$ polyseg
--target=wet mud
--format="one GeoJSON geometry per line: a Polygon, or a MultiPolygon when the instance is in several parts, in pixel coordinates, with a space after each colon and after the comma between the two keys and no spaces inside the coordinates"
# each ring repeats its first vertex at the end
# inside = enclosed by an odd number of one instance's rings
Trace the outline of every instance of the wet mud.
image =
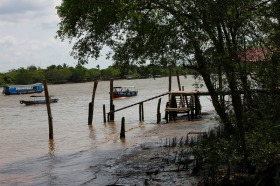
{"type": "Polygon", "coordinates": [[[133,146],[122,151],[118,157],[106,159],[101,163],[89,166],[93,174],[92,178],[81,185],[101,185],[114,186],[112,185],[126,186],[137,185],[135,186],[150,185],[159,185],[163,186],[168,185],[182,185],[186,186],[191,185],[198,185],[201,180],[201,176],[197,174],[193,174],[194,158],[190,153],[191,149],[186,142],[190,140],[191,136],[201,132],[205,132],[217,125],[218,122],[213,115],[206,114],[199,119],[194,121],[179,120],[168,123],[161,124],[157,127],[138,136],[135,136],[135,140],[138,138],[143,139],[144,142],[133,146]]]}

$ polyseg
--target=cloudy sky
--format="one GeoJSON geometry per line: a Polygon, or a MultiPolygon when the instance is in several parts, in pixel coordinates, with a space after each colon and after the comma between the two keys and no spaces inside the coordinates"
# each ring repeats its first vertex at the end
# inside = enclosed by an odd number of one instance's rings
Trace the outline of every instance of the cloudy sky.
{"type": "MultiPolygon", "coordinates": [[[[78,63],[69,54],[71,50],[71,46],[67,41],[63,42],[59,39],[54,38],[58,27],[59,19],[56,13],[55,7],[61,3],[61,0],[0,0],[0,72],[8,72],[9,70],[16,69],[21,67],[25,68],[32,65],[42,68],[52,65],[57,65],[65,63],[70,66],[74,66],[78,63]]],[[[95,68],[98,64],[102,68],[106,68],[113,63],[105,59],[105,55],[97,60],[93,60],[87,65],[84,67],[91,68],[95,68]]]]}

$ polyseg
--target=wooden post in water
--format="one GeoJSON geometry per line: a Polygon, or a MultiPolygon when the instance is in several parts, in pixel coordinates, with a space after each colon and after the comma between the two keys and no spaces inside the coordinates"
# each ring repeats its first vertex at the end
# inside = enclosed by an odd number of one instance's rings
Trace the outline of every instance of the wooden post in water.
{"type": "MultiPolygon", "coordinates": [[[[168,92],[171,92],[171,90],[172,84],[171,86],[172,80],[171,67],[169,67],[169,83],[168,92]]],[[[171,100],[171,96],[169,93],[168,98],[168,103],[166,104],[170,104],[171,100]]]]}
{"type": "Polygon", "coordinates": [[[112,111],[109,116],[109,120],[107,121],[114,121],[114,114],[113,110],[114,112],[113,97],[113,79],[110,79],[110,111],[112,111]]]}
{"type": "Polygon", "coordinates": [[[110,113],[108,113],[107,116],[107,120],[109,123],[110,119],[110,113]]]}
{"type": "Polygon", "coordinates": [[[200,101],[198,95],[195,95],[195,117],[198,118],[199,113],[200,115],[201,108],[200,101]]]}
{"type": "Polygon", "coordinates": [[[144,105],[143,101],[141,104],[141,108],[142,118],[141,117],[142,120],[140,121],[144,121],[144,107],[143,103],[144,105]]]}
{"type": "Polygon", "coordinates": [[[90,104],[89,105],[89,112],[88,121],[88,125],[91,125],[92,123],[93,115],[94,105],[95,95],[98,83],[98,81],[94,81],[94,85],[92,95],[92,100],[90,104]]]}
{"type": "Polygon", "coordinates": [[[141,123],[142,119],[142,114],[141,103],[139,103],[139,120],[141,123]]]}
{"type": "Polygon", "coordinates": [[[122,117],[121,125],[120,138],[125,138],[125,119],[126,118],[122,117]]]}
{"type": "Polygon", "coordinates": [[[49,131],[49,139],[53,139],[53,123],[50,105],[49,96],[47,82],[48,81],[44,80],[44,87],[45,97],[47,108],[48,115],[49,131]]]}
{"type": "Polygon", "coordinates": [[[106,122],[106,111],[105,104],[103,104],[103,120],[105,124],[106,122]]]}
{"type": "Polygon", "coordinates": [[[158,125],[161,121],[161,115],[160,111],[161,97],[158,101],[157,114],[157,123],[158,125]]]}
{"type": "Polygon", "coordinates": [[[93,105],[92,107],[93,103],[91,101],[89,104],[88,120],[88,125],[91,125],[92,124],[93,112],[93,105]]]}
{"type": "Polygon", "coordinates": [[[143,116],[142,118],[143,113],[142,106],[143,103],[141,103],[143,102],[139,103],[139,121],[143,121],[142,120],[143,116]]]}
{"type": "Polygon", "coordinates": [[[144,121],[144,111],[143,102],[139,103],[139,119],[140,123],[142,121],[144,121]]]}
{"type": "Polygon", "coordinates": [[[179,73],[177,69],[176,71],[177,81],[178,83],[179,91],[181,91],[181,86],[180,82],[179,73]]]}
{"type": "MultiPolygon", "coordinates": [[[[169,121],[169,112],[167,111],[165,111],[165,118],[167,124],[169,121]]],[[[169,107],[170,103],[171,102],[167,102],[166,104],[166,108],[169,107]]]]}
{"type": "Polygon", "coordinates": [[[171,90],[172,83],[171,85],[172,82],[172,79],[171,68],[169,68],[169,83],[168,92],[172,91],[171,90]]]}

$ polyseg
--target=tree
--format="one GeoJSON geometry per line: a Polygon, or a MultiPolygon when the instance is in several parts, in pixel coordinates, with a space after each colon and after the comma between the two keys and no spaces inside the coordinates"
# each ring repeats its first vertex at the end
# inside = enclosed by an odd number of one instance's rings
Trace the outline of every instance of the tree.
{"type": "Polygon", "coordinates": [[[101,75],[102,79],[107,80],[111,78],[119,78],[120,74],[120,70],[110,66],[106,69],[101,70],[101,75]]]}
{"type": "Polygon", "coordinates": [[[48,70],[46,72],[46,77],[49,82],[56,83],[64,83],[68,81],[72,74],[70,70],[67,68],[62,68],[58,66],[58,68],[55,67],[57,66],[52,66],[52,68],[48,68],[48,70]]]}
{"type": "Polygon", "coordinates": [[[38,69],[34,71],[30,71],[32,78],[32,82],[35,83],[41,82],[42,83],[45,78],[45,71],[41,69],[38,69]]]}
{"type": "MultiPolygon", "coordinates": [[[[63,0],[62,4],[56,9],[61,20],[57,34],[62,40],[66,38],[77,41],[74,45],[72,55],[81,63],[87,63],[89,57],[99,58],[100,51],[104,45],[110,46],[114,51],[113,59],[119,64],[132,63],[144,64],[147,60],[152,64],[160,64],[165,67],[183,64],[188,68],[194,70],[202,77],[209,92],[214,106],[224,125],[227,136],[237,133],[245,165],[248,165],[248,152],[246,138],[246,131],[249,121],[244,112],[258,108],[252,89],[251,79],[256,77],[248,69],[248,65],[240,58],[240,54],[250,48],[257,47],[265,47],[271,50],[276,45],[271,45],[268,41],[273,38],[270,34],[275,26],[279,25],[279,12],[275,11],[279,4],[277,0],[205,0],[201,1],[193,0],[140,1],[136,0],[127,1],[121,0],[101,2],[97,0],[76,1],[72,0],[63,0]],[[234,113],[231,118],[226,111],[225,104],[219,95],[224,89],[230,92],[234,113]],[[239,90],[244,90],[244,96],[242,97],[239,90]],[[213,74],[217,75],[220,78],[213,78],[213,74]],[[216,86],[218,79],[220,86],[216,86]]],[[[268,71],[264,73],[269,77],[268,71]]],[[[268,69],[273,70],[273,65],[268,69]]]]}
{"type": "Polygon", "coordinates": [[[73,69],[72,70],[71,81],[74,82],[83,82],[87,80],[88,78],[88,70],[84,67],[82,65],[78,65],[73,69]]]}
{"type": "Polygon", "coordinates": [[[93,69],[89,69],[88,72],[88,80],[91,81],[98,79],[99,79],[100,75],[101,74],[99,69],[97,69],[91,68],[93,69]]]}
{"type": "Polygon", "coordinates": [[[0,86],[3,86],[5,83],[4,78],[4,74],[0,73],[0,86]]]}
{"type": "Polygon", "coordinates": [[[26,85],[24,84],[29,84],[33,83],[32,80],[32,75],[30,71],[26,69],[22,68],[18,69],[16,72],[15,79],[15,83],[17,84],[21,84],[26,85]]]}

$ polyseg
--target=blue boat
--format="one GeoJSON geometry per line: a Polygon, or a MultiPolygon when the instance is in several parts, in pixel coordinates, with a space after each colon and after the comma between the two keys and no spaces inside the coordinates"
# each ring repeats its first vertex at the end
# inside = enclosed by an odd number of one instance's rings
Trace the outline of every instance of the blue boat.
{"type": "Polygon", "coordinates": [[[2,94],[9,95],[14,95],[25,94],[36,93],[40,93],[44,91],[43,85],[40,83],[35,83],[37,84],[21,85],[4,86],[3,85],[3,89],[2,94]]]}
{"type": "MultiPolygon", "coordinates": [[[[33,95],[29,97],[34,98],[34,100],[20,100],[20,104],[31,105],[46,104],[46,100],[44,99],[39,99],[37,98],[42,98],[43,96],[43,98],[46,96],[37,95],[33,95]]],[[[57,98],[53,98],[53,96],[50,96],[49,99],[49,103],[57,103],[59,99],[57,98]]]]}
{"type": "Polygon", "coordinates": [[[137,89],[136,91],[134,86],[120,86],[118,87],[113,87],[113,98],[123,98],[128,97],[137,96],[138,92],[137,89]]]}

